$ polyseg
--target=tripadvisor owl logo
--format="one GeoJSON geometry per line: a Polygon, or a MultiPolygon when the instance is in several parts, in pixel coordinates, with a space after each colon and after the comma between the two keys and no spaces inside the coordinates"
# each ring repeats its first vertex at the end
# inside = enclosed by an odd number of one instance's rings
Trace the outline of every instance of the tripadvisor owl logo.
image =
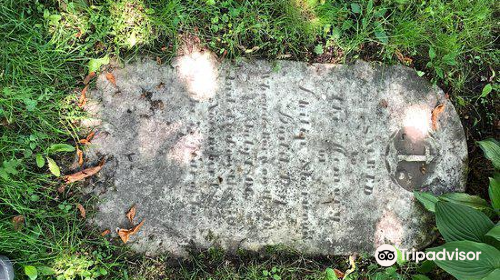
{"type": "Polygon", "coordinates": [[[397,251],[395,247],[391,245],[385,244],[378,247],[375,253],[375,257],[378,264],[382,266],[390,266],[394,264],[397,260],[397,251]]]}
{"type": "Polygon", "coordinates": [[[402,261],[414,261],[418,263],[425,260],[446,260],[475,261],[479,260],[480,256],[482,252],[478,251],[460,251],[457,249],[450,251],[444,249],[440,251],[429,251],[427,252],[417,251],[414,249],[410,250],[402,249],[398,251],[394,245],[385,244],[378,247],[375,253],[375,257],[378,264],[382,266],[390,266],[394,264],[398,259],[398,258],[402,261]]]}

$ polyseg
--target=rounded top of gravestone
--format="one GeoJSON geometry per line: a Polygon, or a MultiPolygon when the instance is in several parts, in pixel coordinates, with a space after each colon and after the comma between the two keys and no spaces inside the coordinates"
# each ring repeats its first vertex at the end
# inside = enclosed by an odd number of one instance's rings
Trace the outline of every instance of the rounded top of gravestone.
{"type": "Polygon", "coordinates": [[[130,228],[144,219],[143,227],[128,241],[133,249],[150,254],[168,252],[174,255],[185,255],[187,248],[217,246],[230,250],[243,249],[257,250],[268,245],[281,245],[312,254],[350,254],[356,252],[373,252],[380,244],[392,244],[404,249],[423,247],[434,239],[433,219],[413,197],[413,190],[427,191],[437,194],[465,190],[467,148],[462,126],[453,106],[440,89],[431,85],[409,68],[402,66],[386,66],[359,61],[352,65],[308,64],[288,61],[267,62],[263,61],[218,64],[209,54],[198,54],[176,59],[174,64],[161,66],[147,59],[112,71],[116,85],[101,75],[86,107],[100,125],[87,156],[96,162],[104,156],[107,162],[90,187],[100,198],[94,224],[104,229],[130,228]],[[137,206],[137,219],[131,222],[124,215],[133,204],[137,206]]]}

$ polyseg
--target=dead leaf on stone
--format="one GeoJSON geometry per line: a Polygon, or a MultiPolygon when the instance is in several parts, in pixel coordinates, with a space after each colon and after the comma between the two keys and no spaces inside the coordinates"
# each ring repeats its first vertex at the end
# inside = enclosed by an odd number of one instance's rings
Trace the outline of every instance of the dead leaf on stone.
{"type": "Polygon", "coordinates": [[[82,91],[79,99],[78,105],[80,108],[84,106],[86,102],[87,98],[86,100],[86,93],[88,89],[89,86],[87,84],[82,91]]]}
{"type": "Polygon", "coordinates": [[[338,269],[334,269],[334,271],[335,275],[339,278],[344,278],[345,274],[341,271],[338,269]]]}
{"type": "Polygon", "coordinates": [[[77,207],[80,212],[80,216],[85,219],[86,217],[86,211],[84,207],[82,207],[84,206],[78,203],[77,206],[77,207]]]}
{"type": "Polygon", "coordinates": [[[125,229],[118,229],[117,233],[118,235],[121,239],[123,243],[127,243],[129,239],[131,234],[131,230],[125,229]]]}
{"type": "Polygon", "coordinates": [[[127,213],[126,215],[131,224],[135,223],[133,221],[136,214],[136,205],[134,204],[127,213]]]}
{"type": "Polygon", "coordinates": [[[85,78],[83,82],[86,86],[90,81],[96,74],[95,72],[90,72],[85,78]]]}
{"type": "Polygon", "coordinates": [[[440,104],[433,109],[431,118],[432,122],[432,126],[433,130],[437,130],[438,128],[438,121],[440,114],[442,114],[444,112],[445,106],[444,104],[440,104]]]}
{"type": "Polygon", "coordinates": [[[123,242],[123,243],[127,243],[131,235],[133,235],[137,233],[144,223],[144,220],[142,221],[131,229],[118,229],[117,233],[123,242]]]}
{"type": "Polygon", "coordinates": [[[104,230],[101,234],[102,237],[103,235],[103,237],[111,233],[112,232],[108,229],[104,230]]]}
{"type": "Polygon", "coordinates": [[[76,151],[78,159],[78,163],[80,167],[82,166],[84,162],[83,157],[83,152],[80,150],[78,145],[76,145],[76,151]]]}
{"type": "Polygon", "coordinates": [[[116,80],[113,74],[109,72],[107,72],[106,75],[106,79],[112,84],[116,87],[116,80]]]}
{"type": "Polygon", "coordinates": [[[25,221],[25,217],[22,215],[18,215],[12,218],[14,219],[12,219],[14,230],[18,231],[19,230],[21,229],[25,221]]]}
{"type": "Polygon", "coordinates": [[[99,165],[85,169],[76,173],[64,176],[64,181],[65,179],[66,183],[70,183],[82,180],[88,177],[92,176],[101,170],[101,169],[104,164],[104,159],[99,165]]]}
{"type": "Polygon", "coordinates": [[[139,231],[143,224],[144,224],[145,220],[142,220],[142,221],[133,228],[132,227],[131,234],[135,234],[139,231]]]}

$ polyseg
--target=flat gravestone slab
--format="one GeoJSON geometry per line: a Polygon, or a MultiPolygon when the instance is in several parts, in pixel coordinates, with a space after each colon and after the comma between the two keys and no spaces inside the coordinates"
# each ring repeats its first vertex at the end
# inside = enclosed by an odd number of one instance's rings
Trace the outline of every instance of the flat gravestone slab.
{"type": "Polygon", "coordinates": [[[423,190],[438,193],[464,190],[467,152],[463,129],[454,108],[441,91],[416,75],[414,70],[400,66],[382,66],[361,62],[351,65],[330,65],[280,61],[272,63],[263,61],[247,63],[217,65],[208,54],[195,54],[177,59],[173,65],[160,66],[149,60],[113,70],[116,87],[101,74],[87,107],[101,123],[92,144],[91,157],[96,162],[105,155],[107,162],[93,184],[94,191],[100,195],[99,211],[93,222],[103,229],[129,228],[125,214],[132,205],[137,204],[137,221],[145,219],[144,227],[128,242],[134,250],[151,254],[167,252],[178,256],[185,255],[188,247],[204,248],[216,245],[229,250],[244,249],[257,250],[267,245],[282,245],[312,254],[348,254],[356,252],[373,252],[380,244],[395,244],[403,248],[423,247],[433,240],[433,219],[413,197],[412,190],[423,190]],[[433,128],[431,112],[439,104],[444,105],[444,112],[436,117],[433,128]]]}

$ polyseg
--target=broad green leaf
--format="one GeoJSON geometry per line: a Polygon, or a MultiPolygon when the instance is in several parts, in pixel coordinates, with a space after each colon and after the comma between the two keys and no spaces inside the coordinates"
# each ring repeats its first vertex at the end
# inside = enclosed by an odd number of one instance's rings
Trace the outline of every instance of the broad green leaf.
{"type": "Polygon", "coordinates": [[[46,157],[48,164],[50,172],[57,177],[61,176],[60,175],[60,169],[56,162],[51,158],[50,157],[46,157]]]}
{"type": "Polygon", "coordinates": [[[453,66],[457,64],[456,59],[455,61],[456,55],[457,54],[452,53],[448,53],[450,54],[447,54],[442,57],[442,61],[447,64],[451,66],[453,66]]]}
{"type": "Polygon", "coordinates": [[[427,210],[431,212],[435,212],[435,205],[439,200],[437,197],[430,193],[414,191],[414,195],[417,199],[427,210]]]}
{"type": "Polygon", "coordinates": [[[355,3],[351,3],[351,8],[352,12],[357,14],[361,13],[361,6],[359,4],[355,3]]]}
{"type": "Polygon", "coordinates": [[[500,169],[500,145],[497,140],[493,139],[494,138],[490,138],[482,141],[478,141],[478,143],[485,155],[485,157],[492,161],[493,164],[496,169],[500,169]]]}
{"type": "Polygon", "coordinates": [[[4,169],[0,167],[0,177],[7,181],[7,180],[11,179],[10,178],[8,174],[4,169]]]}
{"type": "Polygon", "coordinates": [[[75,147],[71,146],[73,145],[63,144],[54,144],[50,146],[48,150],[48,153],[67,152],[73,152],[75,151],[75,147]]]}
{"type": "Polygon", "coordinates": [[[325,280],[338,280],[338,278],[335,273],[335,271],[331,268],[327,268],[325,271],[325,280]]]}
{"type": "Polygon", "coordinates": [[[500,269],[495,269],[494,271],[489,274],[485,277],[480,280],[496,280],[500,279],[500,269]]]}
{"type": "Polygon", "coordinates": [[[89,71],[90,72],[88,73],[100,71],[99,70],[102,65],[106,65],[108,64],[110,60],[108,55],[107,55],[102,58],[96,59],[90,59],[88,65],[89,71]]]}
{"type": "Polygon", "coordinates": [[[48,275],[52,275],[56,274],[56,271],[50,267],[44,266],[38,266],[37,269],[39,275],[48,276],[48,275]]]}
{"type": "Polygon", "coordinates": [[[45,165],[45,161],[42,155],[40,154],[36,154],[36,163],[39,168],[41,168],[45,165]]]}
{"type": "Polygon", "coordinates": [[[492,90],[492,85],[490,84],[486,84],[488,85],[485,85],[482,91],[481,97],[486,97],[492,90]]]}
{"type": "Polygon", "coordinates": [[[500,209],[500,182],[499,178],[489,178],[490,183],[489,186],[489,195],[493,208],[498,209],[500,209]]]}
{"type": "Polygon", "coordinates": [[[429,49],[429,57],[432,61],[436,56],[436,54],[433,48],[431,46],[429,49]]]}
{"type": "Polygon", "coordinates": [[[421,274],[416,274],[418,275],[413,275],[412,278],[412,280],[429,280],[431,279],[426,276],[421,274]]]}
{"type": "Polygon", "coordinates": [[[446,201],[454,203],[460,204],[474,208],[480,210],[480,211],[487,210],[487,212],[491,213],[491,208],[488,202],[485,200],[477,196],[473,196],[465,193],[449,193],[439,196],[440,201],[441,200],[446,201]]]}
{"type": "Polygon", "coordinates": [[[373,0],[369,0],[368,4],[367,5],[367,12],[368,14],[372,11],[373,7],[373,0]]]}
{"type": "Polygon", "coordinates": [[[428,273],[432,271],[436,266],[435,262],[430,260],[426,260],[422,262],[417,269],[418,272],[421,273],[428,273]]]}
{"type": "Polygon", "coordinates": [[[441,268],[458,279],[461,280],[472,280],[481,279],[490,275],[491,273],[500,268],[500,251],[490,245],[469,241],[452,241],[438,247],[427,249],[426,252],[436,252],[436,256],[435,263],[441,268]],[[437,259],[439,256],[438,252],[445,250],[448,254],[455,253],[458,248],[458,252],[481,252],[478,260],[460,259],[460,254],[457,260],[454,256],[451,260],[447,258],[441,258],[441,260],[437,259]]]}
{"type": "Polygon", "coordinates": [[[17,169],[16,169],[19,164],[19,161],[15,159],[14,160],[4,161],[3,163],[3,167],[4,171],[10,174],[17,175],[18,173],[17,169]]]}
{"type": "Polygon", "coordinates": [[[485,234],[494,226],[493,222],[483,213],[479,211],[464,205],[447,202],[440,202],[442,201],[436,203],[436,223],[439,231],[447,242],[466,240],[478,242],[483,242],[485,234]]]}
{"type": "Polygon", "coordinates": [[[486,233],[486,237],[487,236],[494,238],[499,241],[500,241],[500,225],[496,225],[496,226],[491,229],[491,230],[486,233]]]}
{"type": "Polygon", "coordinates": [[[38,273],[36,267],[32,266],[25,266],[24,269],[25,274],[29,277],[30,280],[34,280],[37,279],[38,275],[38,273]]]}

